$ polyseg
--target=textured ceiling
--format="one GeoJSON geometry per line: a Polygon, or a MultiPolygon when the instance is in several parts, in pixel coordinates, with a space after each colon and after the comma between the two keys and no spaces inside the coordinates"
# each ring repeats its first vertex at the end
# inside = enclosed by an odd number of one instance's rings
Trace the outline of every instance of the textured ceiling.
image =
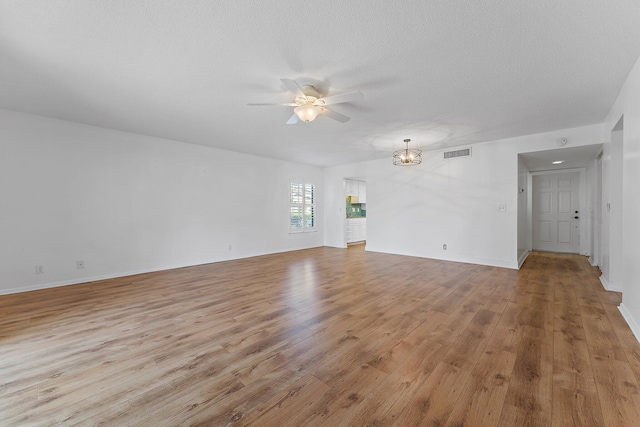
{"type": "Polygon", "coordinates": [[[631,68],[640,55],[640,1],[632,0],[506,1],[502,0],[362,1],[259,1],[1,0],[0,5],[0,107],[125,131],[322,166],[387,157],[408,137],[425,150],[593,124],[603,121],[631,68]],[[352,117],[345,125],[322,116],[309,124],[285,125],[292,112],[290,107],[248,107],[247,102],[292,102],[279,78],[294,78],[300,83],[312,83],[327,95],[359,90],[366,96],[361,102],[335,105],[334,110],[352,117]]]}

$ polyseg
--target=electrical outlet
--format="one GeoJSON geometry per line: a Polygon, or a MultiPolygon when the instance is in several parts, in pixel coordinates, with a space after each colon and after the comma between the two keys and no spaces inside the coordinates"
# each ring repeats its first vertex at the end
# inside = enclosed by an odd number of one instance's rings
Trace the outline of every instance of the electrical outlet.
{"type": "Polygon", "coordinates": [[[44,270],[42,265],[36,265],[35,268],[35,274],[43,274],[44,272],[44,270]]]}
{"type": "Polygon", "coordinates": [[[442,247],[443,250],[447,250],[447,244],[443,244],[442,247]]]}
{"type": "Polygon", "coordinates": [[[232,246],[230,243],[228,246],[228,250],[231,251],[232,250],[232,246]]]}
{"type": "Polygon", "coordinates": [[[78,260],[76,263],[77,270],[78,269],[84,269],[84,261],[82,260],[78,260]]]}

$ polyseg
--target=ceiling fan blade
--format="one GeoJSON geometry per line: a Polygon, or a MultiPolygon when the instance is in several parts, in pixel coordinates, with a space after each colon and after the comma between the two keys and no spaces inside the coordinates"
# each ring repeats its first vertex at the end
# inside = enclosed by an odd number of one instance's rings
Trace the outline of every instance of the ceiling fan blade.
{"type": "Polygon", "coordinates": [[[322,114],[327,116],[342,123],[347,123],[350,119],[350,117],[344,115],[328,109],[326,108],[322,108],[322,114]]]}
{"type": "Polygon", "coordinates": [[[249,103],[246,105],[251,106],[298,106],[298,104],[292,103],[249,103]]]}
{"type": "Polygon", "coordinates": [[[282,83],[286,86],[289,91],[293,93],[296,97],[300,97],[306,99],[306,96],[296,81],[289,79],[281,79],[282,83]]]}
{"type": "Polygon", "coordinates": [[[319,106],[336,104],[339,103],[350,102],[362,99],[364,96],[361,92],[357,91],[356,92],[352,92],[330,96],[323,98],[321,98],[314,102],[314,105],[319,105],[319,106]]]}
{"type": "Polygon", "coordinates": [[[299,122],[299,117],[295,114],[293,114],[287,122],[287,124],[295,124],[299,122]]]}

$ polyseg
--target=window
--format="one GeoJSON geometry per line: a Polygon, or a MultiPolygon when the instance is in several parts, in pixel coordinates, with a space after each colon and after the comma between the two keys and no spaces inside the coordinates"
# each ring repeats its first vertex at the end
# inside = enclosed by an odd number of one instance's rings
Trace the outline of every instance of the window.
{"type": "Polygon", "coordinates": [[[294,182],[290,182],[290,233],[316,231],[316,202],[315,185],[306,183],[294,182]]]}

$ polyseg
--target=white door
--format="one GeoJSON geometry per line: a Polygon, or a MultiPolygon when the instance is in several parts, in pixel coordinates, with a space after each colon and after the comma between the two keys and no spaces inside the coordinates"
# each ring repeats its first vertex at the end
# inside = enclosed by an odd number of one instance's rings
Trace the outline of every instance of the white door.
{"type": "Polygon", "coordinates": [[[579,172],[570,172],[566,173],[558,173],[533,176],[533,249],[539,251],[579,253],[580,249],[579,220],[581,214],[579,210],[579,194],[580,176],[579,172]]]}

